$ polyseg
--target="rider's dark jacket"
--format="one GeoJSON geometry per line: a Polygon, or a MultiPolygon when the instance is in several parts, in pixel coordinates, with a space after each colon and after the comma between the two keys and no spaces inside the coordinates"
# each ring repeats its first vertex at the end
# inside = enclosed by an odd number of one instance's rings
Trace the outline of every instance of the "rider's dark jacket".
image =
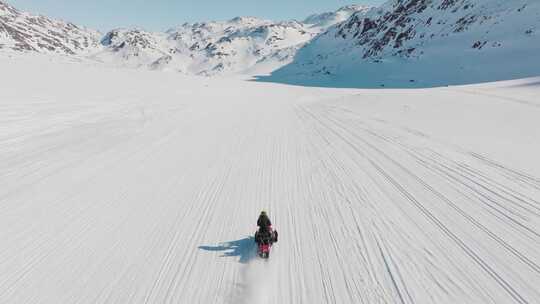
{"type": "Polygon", "coordinates": [[[257,221],[257,225],[259,226],[261,230],[267,230],[272,224],[268,216],[264,214],[261,214],[258,219],[257,221]]]}

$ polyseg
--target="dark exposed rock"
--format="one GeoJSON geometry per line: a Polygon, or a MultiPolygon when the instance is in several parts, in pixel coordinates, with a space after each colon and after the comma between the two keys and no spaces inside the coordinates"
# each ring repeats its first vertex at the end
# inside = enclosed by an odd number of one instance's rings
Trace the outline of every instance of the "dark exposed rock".
{"type": "Polygon", "coordinates": [[[468,28],[468,26],[476,22],[478,16],[474,15],[469,15],[459,19],[456,23],[456,26],[454,30],[456,33],[462,32],[468,28]]]}
{"type": "Polygon", "coordinates": [[[477,41],[473,44],[472,48],[477,49],[482,49],[487,43],[487,41],[477,41]]]}

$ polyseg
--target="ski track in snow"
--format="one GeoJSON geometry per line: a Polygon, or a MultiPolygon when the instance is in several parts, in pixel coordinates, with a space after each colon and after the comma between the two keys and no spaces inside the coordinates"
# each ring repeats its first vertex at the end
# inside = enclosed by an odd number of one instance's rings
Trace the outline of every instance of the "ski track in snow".
{"type": "MultiPolygon", "coordinates": [[[[107,99],[104,88],[93,97],[72,100],[53,90],[35,100],[33,91],[18,100],[5,90],[0,101],[0,190],[0,303],[539,303],[540,295],[540,178],[534,170],[528,172],[439,134],[435,122],[431,128],[395,118],[424,106],[414,99],[438,100],[450,91],[445,89],[409,91],[400,94],[411,96],[409,108],[401,108],[393,92],[307,89],[217,80],[185,79],[186,85],[167,79],[143,81],[178,88],[178,93],[156,93],[129,83],[135,91],[107,99]],[[250,235],[254,232],[256,216],[262,208],[268,209],[281,238],[267,262],[256,257],[250,235]],[[375,104],[385,104],[397,111],[379,109],[375,104]]],[[[538,115],[538,108],[525,103],[500,103],[502,89],[476,87],[483,99],[479,100],[467,93],[472,89],[455,88],[456,102],[492,104],[494,108],[511,113],[538,115]]],[[[539,163],[531,158],[533,170],[539,163]]],[[[456,132],[467,130],[456,125],[456,132]]]]}

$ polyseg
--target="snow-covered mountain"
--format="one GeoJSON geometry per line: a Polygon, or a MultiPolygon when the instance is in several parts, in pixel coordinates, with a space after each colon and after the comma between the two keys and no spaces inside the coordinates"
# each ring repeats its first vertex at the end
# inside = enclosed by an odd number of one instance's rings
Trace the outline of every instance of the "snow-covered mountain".
{"type": "Polygon", "coordinates": [[[100,51],[91,55],[90,58],[99,60],[107,63],[135,68],[142,67],[147,67],[156,60],[169,54],[169,50],[167,47],[167,42],[166,35],[162,33],[153,33],[138,29],[116,29],[107,33],[101,40],[101,47],[100,51]]]}
{"type": "Polygon", "coordinates": [[[143,66],[161,70],[173,70],[188,74],[201,74],[208,75],[241,72],[251,68],[255,65],[268,62],[288,63],[297,49],[319,33],[296,21],[282,22],[274,22],[248,17],[239,17],[225,22],[211,22],[187,24],[169,30],[165,33],[151,33],[139,30],[115,30],[108,33],[102,41],[103,50],[92,57],[121,65],[136,66],[143,66]]]}
{"type": "Polygon", "coordinates": [[[392,0],[379,8],[355,13],[347,21],[338,24],[316,38],[300,51],[294,63],[276,72],[271,78],[275,80],[305,84],[355,86],[380,86],[440,85],[506,79],[538,75],[540,68],[538,57],[540,50],[540,2],[536,0],[392,0]]]}
{"type": "Polygon", "coordinates": [[[367,8],[359,6],[350,6],[331,13],[311,16],[303,22],[294,21],[287,21],[277,22],[250,17],[238,17],[227,21],[215,22],[187,23],[169,30],[165,33],[151,33],[139,30],[115,30],[108,33],[102,41],[105,49],[93,57],[101,60],[127,66],[145,66],[153,69],[177,71],[188,74],[209,75],[239,73],[260,73],[269,72],[279,67],[291,62],[298,49],[329,27],[348,18],[355,12],[367,8]]]}
{"type": "Polygon", "coordinates": [[[33,51],[45,53],[56,53],[60,54],[73,55],[92,51],[99,47],[99,32],[76,26],[75,24],[53,19],[43,16],[22,12],[4,2],[0,1],[0,50],[5,49],[13,51],[33,51]]]}
{"type": "Polygon", "coordinates": [[[260,73],[268,73],[291,62],[298,49],[332,25],[345,20],[357,11],[367,9],[361,6],[348,6],[333,12],[310,16],[304,22],[292,21],[277,22],[250,17],[239,17],[226,21],[203,22],[191,24],[187,23],[164,32],[150,32],[139,29],[115,29],[102,36],[98,32],[78,27],[73,24],[19,11],[6,3],[0,2],[0,48],[18,51],[28,51],[44,53],[57,53],[69,55],[81,55],[89,59],[123,67],[152,69],[157,70],[170,70],[187,74],[210,75],[241,73],[253,74],[260,73]]]}
{"type": "Polygon", "coordinates": [[[259,79],[305,85],[358,87],[389,86],[431,86],[499,80],[539,75],[540,63],[536,56],[540,51],[540,2],[536,0],[391,0],[379,8],[354,5],[341,8],[333,12],[312,15],[302,21],[284,21],[278,22],[250,17],[239,17],[226,21],[187,23],[164,32],[150,32],[139,29],[114,29],[102,37],[98,32],[78,27],[73,24],[21,12],[0,1],[0,49],[76,55],[115,66],[173,71],[191,75],[229,75],[234,74],[255,75],[272,74],[259,79]]]}

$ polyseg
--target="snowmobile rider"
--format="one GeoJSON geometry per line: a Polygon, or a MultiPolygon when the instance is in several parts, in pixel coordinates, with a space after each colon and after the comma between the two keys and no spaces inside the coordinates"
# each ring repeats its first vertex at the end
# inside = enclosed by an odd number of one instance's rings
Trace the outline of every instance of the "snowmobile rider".
{"type": "Polygon", "coordinates": [[[269,239],[271,243],[273,243],[277,242],[278,236],[278,235],[277,231],[273,230],[271,226],[272,226],[272,224],[266,212],[267,211],[262,211],[257,221],[257,225],[259,229],[256,234],[256,238],[255,239],[257,243],[260,243],[264,238],[268,238],[269,239]]]}
{"type": "Polygon", "coordinates": [[[260,215],[257,221],[257,226],[259,227],[259,231],[263,232],[270,231],[272,224],[266,212],[265,210],[261,211],[260,215]]]}

